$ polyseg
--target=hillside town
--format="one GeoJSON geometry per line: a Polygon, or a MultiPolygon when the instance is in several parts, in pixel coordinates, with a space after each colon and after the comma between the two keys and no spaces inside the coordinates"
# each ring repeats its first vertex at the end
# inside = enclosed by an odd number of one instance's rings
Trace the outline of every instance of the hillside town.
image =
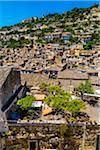
{"type": "Polygon", "coordinates": [[[18,24],[0,28],[0,150],[22,150],[100,150],[100,5],[95,4],[88,8],[75,8],[70,11],[59,14],[56,13],[47,15],[40,18],[35,17],[25,20],[18,24]]]}

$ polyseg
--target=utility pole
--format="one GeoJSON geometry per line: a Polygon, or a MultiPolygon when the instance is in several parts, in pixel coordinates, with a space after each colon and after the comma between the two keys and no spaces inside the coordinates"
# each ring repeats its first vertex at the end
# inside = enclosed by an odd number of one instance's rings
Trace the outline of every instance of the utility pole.
{"type": "Polygon", "coordinates": [[[83,137],[82,146],[82,150],[85,150],[85,143],[86,131],[86,123],[84,123],[83,130],[83,137]]]}

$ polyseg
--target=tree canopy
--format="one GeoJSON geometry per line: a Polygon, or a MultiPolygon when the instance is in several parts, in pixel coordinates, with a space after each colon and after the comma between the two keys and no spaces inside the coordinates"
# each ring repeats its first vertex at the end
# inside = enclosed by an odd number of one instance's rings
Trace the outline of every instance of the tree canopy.
{"type": "Polygon", "coordinates": [[[57,85],[50,85],[48,88],[48,92],[51,94],[55,95],[62,94],[64,92],[62,88],[61,90],[61,87],[57,85]]]}
{"type": "Polygon", "coordinates": [[[50,85],[51,84],[48,84],[44,82],[40,84],[40,89],[44,91],[46,91],[50,85]]]}
{"type": "Polygon", "coordinates": [[[31,96],[26,96],[26,97],[21,99],[17,101],[17,105],[21,107],[20,108],[23,110],[26,110],[31,107],[32,103],[35,101],[35,97],[31,96]]]}
{"type": "Polygon", "coordinates": [[[81,109],[85,109],[85,103],[81,100],[72,100],[68,102],[66,109],[67,110],[73,114],[77,112],[80,112],[81,109]]]}
{"type": "Polygon", "coordinates": [[[83,46],[85,50],[91,50],[92,49],[93,41],[89,41],[86,45],[83,46]]]}
{"type": "Polygon", "coordinates": [[[82,83],[75,89],[82,94],[86,93],[91,94],[95,93],[94,92],[93,85],[92,87],[91,81],[87,80],[87,81],[84,82],[86,83],[82,83]]]}
{"type": "Polygon", "coordinates": [[[56,85],[52,85],[44,83],[40,86],[45,92],[45,90],[47,91],[47,95],[44,101],[46,102],[44,103],[46,103],[55,110],[62,110],[71,112],[73,114],[75,112],[79,112],[80,110],[85,108],[85,103],[81,100],[76,100],[78,99],[72,100],[71,95],[69,92],[67,92],[60,87],[61,86],[56,85]]]}
{"type": "Polygon", "coordinates": [[[66,93],[58,95],[53,96],[52,94],[52,96],[48,96],[45,98],[45,102],[51,107],[56,110],[62,110],[60,109],[64,110],[66,107],[68,102],[71,97],[70,98],[70,94],[66,93]]]}

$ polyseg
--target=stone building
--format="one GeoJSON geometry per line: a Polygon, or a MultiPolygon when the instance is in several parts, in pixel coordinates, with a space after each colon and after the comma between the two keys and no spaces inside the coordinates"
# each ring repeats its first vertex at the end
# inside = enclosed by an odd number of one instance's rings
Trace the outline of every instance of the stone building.
{"type": "Polygon", "coordinates": [[[8,129],[6,121],[7,121],[7,117],[9,113],[8,114],[8,109],[9,107],[13,102],[15,98],[15,96],[16,98],[18,94],[21,89],[21,85],[20,74],[19,72],[15,71],[11,68],[7,67],[0,67],[0,132],[3,132],[8,129]]]}
{"type": "Polygon", "coordinates": [[[54,124],[32,124],[26,123],[28,124],[17,124],[15,127],[15,124],[14,124],[10,126],[9,124],[9,129],[8,136],[3,136],[1,139],[5,141],[1,143],[2,148],[1,150],[5,149],[8,150],[14,150],[12,149],[19,150],[84,150],[99,150],[97,149],[96,148],[97,136],[98,130],[99,132],[99,127],[95,125],[93,126],[86,126],[85,130],[83,127],[84,126],[70,126],[63,124],[58,125],[54,124]]]}
{"type": "MultiPolygon", "coordinates": [[[[98,125],[94,124],[94,125],[89,124],[86,125],[86,129],[84,131],[83,125],[78,127],[74,126],[70,126],[71,124],[60,123],[59,125],[54,122],[50,123],[42,122],[41,121],[36,123],[29,122],[23,123],[24,122],[9,123],[7,124],[9,128],[8,132],[7,132],[0,137],[0,150],[5,150],[3,149],[10,150],[14,150],[12,149],[19,150],[44,150],[48,149],[63,150],[83,150],[83,145],[85,150],[95,150],[96,146],[97,134],[99,130],[99,129],[98,125]],[[85,140],[85,145],[83,141],[84,135],[85,134],[86,135],[85,140]]],[[[60,81],[63,81],[60,83],[64,85],[65,80],[66,84],[69,79],[68,70],[66,74],[58,74],[58,78],[54,80],[54,79],[50,78],[46,75],[38,73],[34,74],[26,74],[26,79],[25,77],[20,79],[20,72],[13,69],[9,68],[2,67],[0,71],[0,79],[1,87],[0,85],[1,95],[0,100],[1,104],[0,105],[1,109],[0,110],[4,116],[4,117],[1,116],[3,120],[5,119],[6,121],[5,109],[9,107],[9,103],[11,106],[15,99],[18,95],[18,99],[22,96],[22,92],[19,98],[19,96],[21,84],[21,79],[22,81],[23,86],[24,85],[24,81],[27,81],[29,85],[30,84],[36,86],[43,82],[47,82],[49,78],[50,83],[56,84],[60,81]]],[[[86,75],[85,74],[83,78],[83,74],[79,76],[80,75],[76,74],[77,76],[71,79],[73,81],[69,81],[69,85],[74,85],[74,80],[77,81],[81,78],[82,81],[87,80],[88,76],[86,75]]],[[[2,125],[2,130],[5,129],[5,125],[6,124],[2,125]]],[[[70,71],[70,78],[74,76],[72,75],[70,71]]],[[[1,133],[1,128],[0,131],[1,133]]]]}
{"type": "Polygon", "coordinates": [[[44,73],[46,72],[40,73],[35,73],[31,74],[33,73],[26,74],[28,73],[24,74],[21,74],[21,81],[23,85],[25,81],[27,82],[27,86],[31,87],[31,86],[35,85],[33,86],[39,86],[42,82],[43,84],[43,82],[52,84],[56,85],[60,82],[62,87],[66,90],[71,91],[81,83],[87,80],[88,80],[88,75],[85,73],[81,73],[76,71],[78,70],[68,70],[68,69],[64,71],[58,71],[57,76],[54,80],[54,78],[50,78],[49,74],[44,73]]]}
{"type": "Polygon", "coordinates": [[[0,107],[2,108],[7,102],[16,91],[21,86],[20,73],[16,71],[15,72],[12,68],[6,67],[0,67],[0,107]]]}

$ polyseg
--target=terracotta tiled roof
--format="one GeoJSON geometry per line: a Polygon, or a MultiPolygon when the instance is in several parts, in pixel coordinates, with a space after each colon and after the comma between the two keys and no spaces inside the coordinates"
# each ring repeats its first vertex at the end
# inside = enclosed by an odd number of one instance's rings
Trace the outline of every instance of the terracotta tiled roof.
{"type": "Polygon", "coordinates": [[[63,31],[62,36],[71,35],[71,33],[69,32],[64,32],[63,31]]]}

